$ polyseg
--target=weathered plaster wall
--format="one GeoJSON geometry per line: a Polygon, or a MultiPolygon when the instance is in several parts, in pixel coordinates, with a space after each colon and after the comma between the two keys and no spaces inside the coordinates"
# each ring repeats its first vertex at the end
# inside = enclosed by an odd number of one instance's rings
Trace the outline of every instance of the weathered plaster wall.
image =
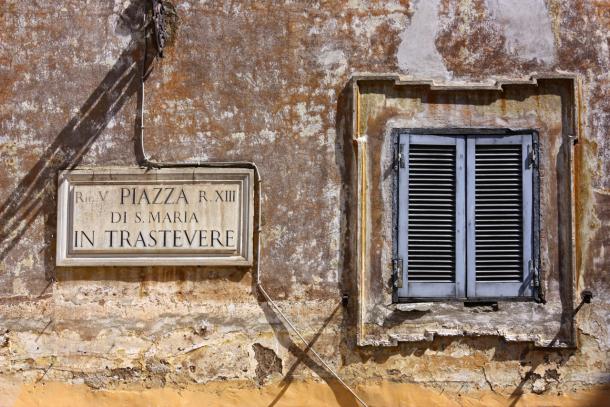
{"type": "MultiPolygon", "coordinates": [[[[610,156],[609,47],[610,3],[603,1],[520,0],[509,2],[491,0],[231,2],[175,0],[176,32],[163,60],[156,62],[146,84],[146,152],[161,161],[246,160],[257,162],[263,179],[261,272],[264,285],[313,345],[350,384],[377,383],[360,389],[371,405],[387,405],[387,382],[415,384],[437,393],[484,391],[513,395],[534,392],[551,396],[609,382],[610,264],[610,156]],[[352,145],[344,139],[349,124],[350,94],[346,91],[350,75],[361,71],[398,73],[445,82],[489,81],[496,77],[521,78],[536,72],[571,72],[582,81],[582,136],[576,148],[576,268],[579,287],[594,289],[596,298],[578,312],[578,349],[538,350],[530,343],[508,343],[495,336],[444,338],[386,348],[357,348],[355,344],[353,301],[346,310],[340,304],[340,293],[353,289],[354,277],[348,249],[353,230],[348,218],[355,202],[350,202],[352,145]]],[[[314,388],[290,383],[296,379],[331,379],[320,364],[303,352],[277,316],[256,294],[251,270],[184,268],[54,268],[56,172],[78,165],[137,165],[136,115],[142,54],[142,0],[93,2],[26,2],[6,0],[0,4],[0,191],[0,372],[5,394],[21,393],[22,400],[60,400],[67,385],[83,384],[100,395],[123,386],[177,389],[215,381],[272,385],[274,399],[292,390],[310,395],[314,388]],[[62,382],[49,393],[42,391],[49,382],[62,382]]],[[[337,385],[329,389],[344,406],[352,404],[337,385]]],[[[270,403],[264,396],[251,402],[270,403]]]]}

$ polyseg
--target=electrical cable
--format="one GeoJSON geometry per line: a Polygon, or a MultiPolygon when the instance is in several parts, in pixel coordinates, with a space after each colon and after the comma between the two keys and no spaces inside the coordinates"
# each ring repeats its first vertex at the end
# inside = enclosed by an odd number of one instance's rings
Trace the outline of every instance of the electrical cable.
{"type": "Polygon", "coordinates": [[[308,342],[275,302],[266,291],[263,286],[260,279],[260,257],[261,247],[260,240],[262,228],[261,229],[262,195],[262,181],[259,170],[255,163],[246,161],[224,162],[158,162],[150,160],[145,152],[144,139],[144,92],[145,88],[144,83],[146,78],[152,69],[146,74],[147,51],[146,14],[144,17],[144,52],[142,68],[140,78],[141,82],[140,103],[140,151],[142,155],[142,159],[139,165],[149,168],[170,168],[191,167],[228,168],[226,167],[240,168],[248,168],[253,169],[255,174],[258,192],[258,230],[256,264],[256,287],[263,295],[268,302],[282,318],[300,339],[306,347],[306,351],[310,350],[320,362],[343,387],[350,392],[363,407],[369,407],[355,392],[324,360],[315,350],[310,342],[308,342]]]}

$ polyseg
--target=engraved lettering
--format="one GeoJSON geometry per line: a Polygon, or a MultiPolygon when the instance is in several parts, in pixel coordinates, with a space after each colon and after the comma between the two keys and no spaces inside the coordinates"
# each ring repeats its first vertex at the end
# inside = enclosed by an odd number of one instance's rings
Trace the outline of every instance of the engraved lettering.
{"type": "Polygon", "coordinates": [[[163,247],[167,247],[167,234],[171,232],[170,230],[162,230],[160,231],[163,235],[163,247]]]}
{"type": "Polygon", "coordinates": [[[157,245],[157,241],[156,236],[157,234],[155,230],[153,230],[149,232],[149,236],[150,240],[152,240],[153,243],[150,245],[149,246],[155,247],[157,245]]]}
{"type": "Polygon", "coordinates": [[[119,223],[124,220],[123,219],[122,214],[119,212],[111,212],[111,223],[119,223]]]}
{"type": "Polygon", "coordinates": [[[132,246],[129,240],[130,235],[129,231],[125,230],[121,230],[120,233],[120,247],[125,247],[125,243],[127,243],[127,247],[132,247],[132,246]]]}
{"type": "Polygon", "coordinates": [[[174,231],[173,236],[173,247],[182,247],[181,238],[180,234],[179,236],[180,231],[174,231]]]}
{"type": "Polygon", "coordinates": [[[220,240],[220,235],[221,237],[220,231],[216,230],[211,230],[211,247],[214,247],[214,242],[217,242],[219,246],[223,247],[223,245],[221,241],[220,240]]]}
{"type": "Polygon", "coordinates": [[[189,235],[187,231],[185,230],[183,230],[183,232],[185,235],[187,242],[189,246],[192,246],[194,241],[195,241],[195,237],[196,233],[197,232],[193,231],[192,235],[189,235]]]}
{"type": "Polygon", "coordinates": [[[225,233],[226,238],[225,240],[226,246],[231,246],[233,245],[234,235],[234,230],[227,230],[225,233]]]}
{"type": "Polygon", "coordinates": [[[249,264],[252,243],[251,190],[246,191],[241,188],[252,188],[252,175],[241,178],[243,170],[221,169],[172,170],[158,169],[148,171],[138,170],[103,172],[83,179],[80,171],[73,179],[67,176],[68,188],[61,187],[61,202],[68,200],[66,209],[61,211],[68,216],[57,217],[64,223],[60,228],[62,243],[57,246],[63,251],[58,257],[58,264],[65,265],[144,265],[167,264],[175,259],[177,265],[208,264],[249,264]],[[236,179],[245,179],[244,183],[236,184],[236,179]]]}
{"type": "Polygon", "coordinates": [[[181,187],[179,195],[175,203],[179,203],[181,199],[182,201],[183,199],[184,203],[188,205],[188,201],[186,195],[184,191],[181,187]]]}
{"type": "Polygon", "coordinates": [[[199,230],[199,247],[208,247],[207,240],[207,231],[205,230],[199,230]]]}
{"type": "Polygon", "coordinates": [[[138,243],[141,243],[142,247],[147,247],[147,246],[144,240],[144,237],[141,231],[138,234],[138,235],[134,244],[134,247],[138,247],[138,243]]]}
{"type": "Polygon", "coordinates": [[[112,248],[114,247],[114,235],[119,233],[118,232],[117,230],[107,230],[104,232],[108,235],[109,239],[109,247],[112,248]]]}
{"type": "Polygon", "coordinates": [[[147,194],[146,189],[143,189],[140,195],[140,197],[138,201],[138,204],[142,204],[144,200],[145,202],[143,203],[150,204],[150,201],[147,194]]]}
{"type": "Polygon", "coordinates": [[[163,190],[163,188],[155,188],[153,189],[157,192],[156,193],[153,203],[155,204],[159,204],[161,203],[160,199],[159,199],[163,190]]]}
{"type": "Polygon", "coordinates": [[[175,188],[165,188],[166,191],[170,191],[169,192],[166,196],[165,202],[163,203],[168,204],[169,204],[170,197],[171,197],[173,193],[175,188]]]}
{"type": "Polygon", "coordinates": [[[130,195],[130,191],[129,188],[121,188],[121,199],[120,201],[122,206],[124,204],[126,197],[127,199],[130,195]]]}

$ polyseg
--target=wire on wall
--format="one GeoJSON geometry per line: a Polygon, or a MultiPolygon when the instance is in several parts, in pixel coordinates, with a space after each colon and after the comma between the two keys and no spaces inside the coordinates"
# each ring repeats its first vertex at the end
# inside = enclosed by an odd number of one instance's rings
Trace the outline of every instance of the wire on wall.
{"type": "Polygon", "coordinates": [[[161,162],[150,160],[146,153],[144,141],[144,113],[145,91],[145,80],[151,72],[152,68],[146,73],[148,33],[146,29],[147,25],[145,13],[144,18],[144,52],[140,80],[141,88],[139,106],[140,121],[139,144],[140,152],[142,156],[139,163],[142,166],[148,168],[169,168],[192,167],[223,168],[231,167],[248,168],[254,170],[256,180],[255,180],[258,192],[258,230],[256,258],[256,286],[266,300],[271,306],[281,317],[295,334],[296,334],[306,347],[319,361],[324,367],[345,389],[349,391],[362,406],[368,407],[365,401],[357,395],[354,391],[315,350],[310,342],[307,341],[287,316],[283,313],[281,309],[264,288],[261,282],[260,261],[261,246],[260,239],[262,228],[261,229],[262,197],[262,181],[259,170],[254,162],[244,161],[222,162],[161,162]]]}

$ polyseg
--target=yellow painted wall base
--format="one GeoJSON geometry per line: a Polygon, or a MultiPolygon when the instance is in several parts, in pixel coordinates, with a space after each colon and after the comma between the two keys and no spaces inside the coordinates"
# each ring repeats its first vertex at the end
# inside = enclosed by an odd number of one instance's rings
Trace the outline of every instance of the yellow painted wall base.
{"type": "MultiPolygon", "coordinates": [[[[202,385],[193,385],[182,388],[172,387],[149,389],[94,390],[84,385],[73,385],[58,383],[22,384],[0,380],[0,407],[162,407],[220,406],[225,407],[240,406],[288,406],[292,407],[305,406],[358,406],[355,400],[340,386],[316,382],[293,382],[286,385],[276,384],[263,387],[255,387],[251,383],[219,382],[202,385]]],[[[357,386],[356,390],[371,407],[390,406],[394,407],[405,406],[447,407],[456,406],[483,407],[508,406],[517,406],[606,407],[610,405],[610,387],[602,387],[582,392],[557,395],[543,395],[527,394],[517,398],[488,392],[465,394],[450,394],[424,388],[417,385],[382,382],[357,386]]]]}

